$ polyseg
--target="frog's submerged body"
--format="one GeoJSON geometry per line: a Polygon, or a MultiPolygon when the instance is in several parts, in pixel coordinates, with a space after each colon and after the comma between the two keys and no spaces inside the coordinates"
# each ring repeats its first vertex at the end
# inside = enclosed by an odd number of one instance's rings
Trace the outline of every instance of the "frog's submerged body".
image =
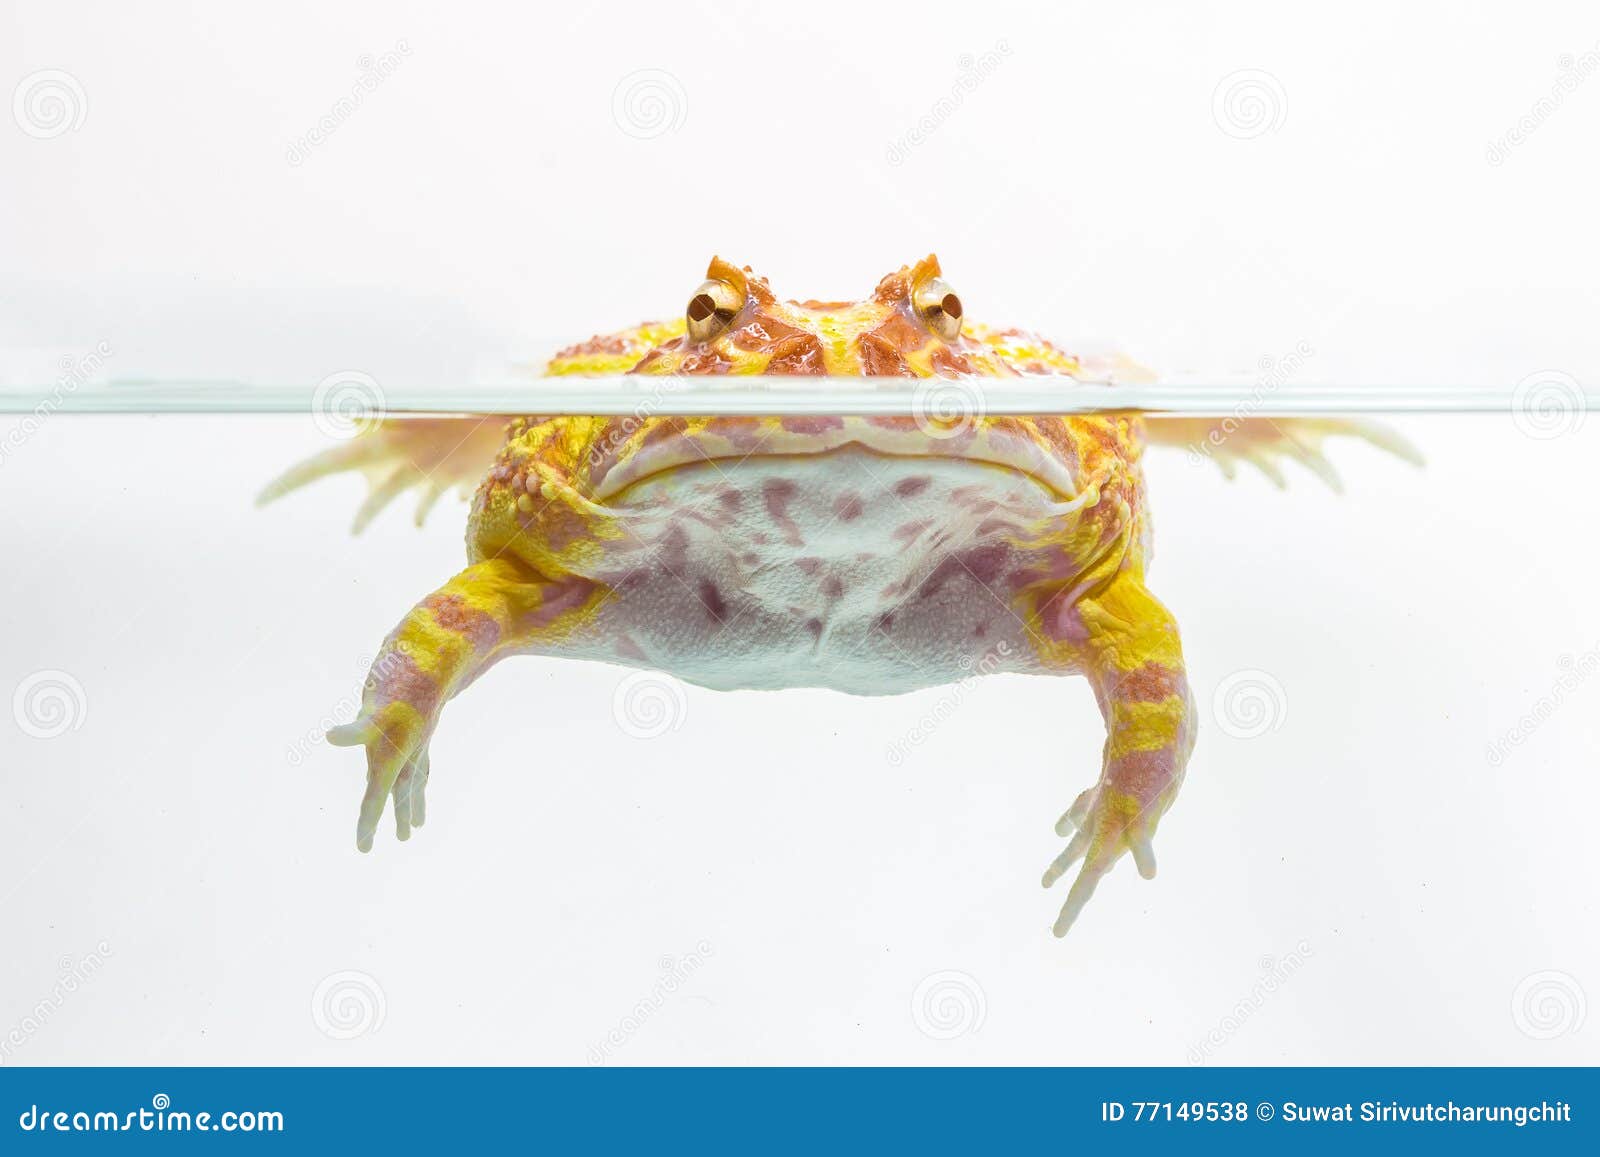
{"type": "Polygon", "coordinates": [[[573,568],[614,594],[567,637],[551,643],[551,653],[655,668],[714,689],[825,687],[862,695],[901,692],[960,679],[981,654],[987,670],[1043,671],[1010,596],[1057,564],[1061,543],[1055,533],[1086,505],[1085,495],[1059,495],[1031,476],[983,461],[889,455],[867,448],[895,437],[862,418],[842,418],[806,452],[786,453],[780,418],[752,426],[771,425],[762,450],[745,459],[680,466],[633,483],[604,504],[605,547],[573,568]]]}
{"type": "MultiPolygon", "coordinates": [[[[445,487],[486,471],[473,503],[466,569],[416,607],[390,636],[373,667],[358,720],[329,733],[334,742],[366,746],[369,782],[357,829],[365,851],[391,795],[400,838],[423,821],[429,743],[445,702],[507,654],[558,655],[663,670],[714,689],[824,687],[863,695],[901,692],[995,671],[1086,675],[1108,724],[1099,782],[1081,794],[1056,827],[1070,843],[1045,874],[1046,886],[1084,860],[1054,929],[1064,935],[1104,873],[1126,850],[1146,877],[1155,871],[1150,837],[1178,791],[1195,736],[1194,711],[1174,620],[1144,586],[1150,543],[1140,459],[1148,424],[1136,416],[570,418],[513,418],[504,433],[475,419],[396,422],[292,471],[267,491],[269,498],[335,469],[363,468],[377,477],[358,524],[411,484],[422,485],[424,511],[445,487]]],[[[893,375],[926,378],[1082,373],[1080,360],[1029,334],[970,326],[932,258],[884,278],[871,298],[855,303],[778,302],[761,279],[716,259],[682,319],[597,338],[556,355],[549,373],[893,375]]],[[[1243,422],[1215,447],[1224,466],[1241,457],[1274,474],[1271,453],[1289,453],[1326,472],[1317,444],[1330,433],[1358,433],[1404,453],[1406,447],[1379,431],[1342,422],[1243,422]]],[[[1210,434],[1209,424],[1168,421],[1155,437],[1190,443],[1210,434]]]]}

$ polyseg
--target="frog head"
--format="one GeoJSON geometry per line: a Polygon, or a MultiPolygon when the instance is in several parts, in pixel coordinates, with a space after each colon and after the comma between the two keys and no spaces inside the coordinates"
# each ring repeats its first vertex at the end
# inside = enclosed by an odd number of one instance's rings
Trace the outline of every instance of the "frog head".
{"type": "Polygon", "coordinates": [[[563,350],[550,365],[550,373],[729,374],[937,377],[999,377],[1027,373],[1075,373],[1079,362],[1036,336],[1012,329],[998,330],[971,322],[961,298],[943,276],[937,256],[931,255],[883,277],[870,295],[858,301],[779,300],[764,277],[714,256],[702,283],[689,294],[681,319],[638,327],[563,350]]]}

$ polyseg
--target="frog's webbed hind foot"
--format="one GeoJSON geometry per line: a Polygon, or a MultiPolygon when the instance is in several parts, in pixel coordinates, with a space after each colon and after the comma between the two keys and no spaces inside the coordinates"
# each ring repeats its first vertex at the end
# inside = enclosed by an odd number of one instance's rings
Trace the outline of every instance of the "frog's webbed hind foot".
{"type": "Polygon", "coordinates": [[[363,719],[351,724],[332,727],[325,737],[334,746],[365,746],[369,752],[369,775],[358,822],[357,846],[362,852],[369,851],[387,799],[393,797],[397,840],[409,840],[413,829],[424,826],[426,815],[425,791],[429,776],[429,760],[427,740],[419,742],[402,727],[390,733],[371,720],[363,719]],[[372,757],[374,750],[379,754],[375,762],[372,757]]]}
{"type": "Polygon", "coordinates": [[[296,464],[265,486],[256,499],[258,506],[266,504],[326,476],[355,470],[367,476],[368,493],[355,514],[351,532],[360,533],[384,508],[405,492],[415,490],[419,496],[414,521],[420,526],[438,499],[452,488],[467,498],[490,467],[504,440],[505,416],[485,416],[456,418],[406,418],[381,421],[353,438],[296,464]]]}
{"type": "MultiPolygon", "coordinates": [[[[1100,880],[1125,852],[1130,852],[1141,878],[1154,879],[1156,867],[1152,840],[1159,815],[1171,798],[1148,806],[1131,793],[1101,784],[1084,792],[1056,825],[1056,835],[1070,838],[1066,848],[1046,869],[1041,882],[1048,889],[1080,860],[1084,860],[1051,931],[1058,937],[1064,936],[1090,900],[1100,880]]],[[[1176,777],[1172,777],[1169,797],[1176,794],[1176,777]]]]}
{"type": "Polygon", "coordinates": [[[541,640],[565,631],[599,594],[600,588],[582,579],[548,580],[511,558],[495,558],[468,567],[415,607],[385,641],[367,679],[359,715],[353,722],[330,729],[326,738],[334,745],[364,747],[368,776],[357,825],[357,848],[369,852],[388,800],[393,797],[397,838],[404,840],[426,820],[425,791],[430,773],[429,747],[444,706],[456,694],[503,656],[537,649],[541,640]]]}
{"type": "Polygon", "coordinates": [[[1175,623],[1165,608],[1145,590],[1139,577],[1125,571],[1097,596],[1086,598],[1070,610],[1074,633],[1080,635],[1081,657],[1107,726],[1100,781],[1081,794],[1056,824],[1057,835],[1070,838],[1066,848],[1047,868],[1041,881],[1047,889],[1079,862],[1083,861],[1052,929],[1056,937],[1064,936],[1086,906],[1101,879],[1125,853],[1130,853],[1141,876],[1150,880],[1157,870],[1152,842],[1159,821],[1178,794],[1194,739],[1194,712],[1175,623]]]}

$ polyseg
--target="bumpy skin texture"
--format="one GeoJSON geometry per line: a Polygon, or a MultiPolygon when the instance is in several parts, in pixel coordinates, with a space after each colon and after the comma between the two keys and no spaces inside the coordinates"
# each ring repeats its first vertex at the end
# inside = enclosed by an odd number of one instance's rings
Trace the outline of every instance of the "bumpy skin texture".
{"type": "MultiPolygon", "coordinates": [[[[976,670],[1087,676],[1107,725],[1100,775],[1056,824],[1068,846],[1043,875],[1047,887],[1083,860],[1053,928],[1063,936],[1109,868],[1127,851],[1143,876],[1154,875],[1152,836],[1179,789],[1195,738],[1195,715],[1175,621],[1144,585],[1150,537],[1140,460],[1147,426],[1137,415],[972,417],[954,422],[906,417],[514,417],[474,497],[467,538],[469,566],[410,611],[380,649],[357,721],[329,732],[334,743],[365,746],[369,773],[356,838],[365,852],[391,796],[399,839],[423,822],[429,744],[445,702],[507,654],[564,655],[665,670],[712,687],[823,686],[856,693],[886,693],[961,679],[976,670]]],[[[598,337],[555,356],[548,373],[897,375],[924,378],[1083,373],[1081,360],[1028,333],[970,324],[930,258],[885,277],[869,298],[852,303],[782,302],[750,271],[713,259],[705,298],[684,318],[598,337]]],[[[478,419],[419,433],[405,421],[286,474],[276,493],[349,466],[378,471],[385,501],[422,474],[425,498],[458,479],[443,465],[483,432],[478,419]]],[[[1256,424],[1232,435],[1266,453],[1293,430],[1256,424]]]]}

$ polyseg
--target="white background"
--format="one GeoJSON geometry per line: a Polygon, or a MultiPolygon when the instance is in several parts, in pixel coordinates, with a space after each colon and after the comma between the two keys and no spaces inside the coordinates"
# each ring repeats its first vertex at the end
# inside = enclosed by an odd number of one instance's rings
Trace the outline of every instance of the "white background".
{"type": "MultiPolygon", "coordinates": [[[[0,713],[0,1040],[4,1062],[583,1062],[642,1001],[649,1011],[608,1053],[613,1062],[1185,1063],[1203,1042],[1214,1063],[1597,1063],[1600,1028],[1579,1016],[1600,985],[1593,831],[1599,679],[1584,679],[1497,765],[1486,756],[1599,640],[1595,416],[1564,415],[1553,425],[1502,418],[1410,420],[1430,464],[1420,472],[1363,447],[1337,450],[1346,496],[1299,475],[1288,494],[1165,454],[1150,463],[1160,542],[1152,584],[1179,616],[1204,717],[1187,788],[1161,830],[1156,883],[1119,869],[1065,943],[1047,933],[1061,895],[1038,889],[1056,816],[1096,771],[1101,725],[1083,683],[1003,678],[893,699],[687,692],[680,727],[654,740],[630,738],[612,717],[618,670],[529,659],[506,664],[451,707],[435,745],[429,826],[407,845],[352,851],[360,757],[304,738],[350,706],[367,658],[399,615],[459,565],[461,509],[444,505],[422,532],[396,511],[358,541],[344,534],[361,489],[342,479],[260,512],[249,499],[287,461],[329,444],[308,420],[52,418],[0,462],[0,692],[55,669],[84,688],[71,731],[37,739],[0,713]],[[1266,673],[1274,730],[1237,739],[1212,715],[1212,695],[1240,670],[1266,673]],[[62,966],[105,944],[104,966],[56,1001],[62,966]],[[679,991],[654,1001],[664,958],[702,957],[679,991]],[[885,752],[932,714],[948,718],[899,766],[885,752]],[[359,1001],[329,1004],[327,978],[358,971],[359,1001]],[[926,978],[948,971],[955,1000],[928,1003],[926,978]],[[1298,967],[1264,997],[1258,985],[1292,953],[1298,967]]],[[[26,115],[0,122],[0,369],[14,385],[107,341],[108,370],[308,382],[353,367],[387,382],[449,383],[592,332],[679,310],[712,251],[755,266],[786,296],[857,296],[895,266],[936,249],[973,316],[1118,343],[1167,373],[1252,373],[1308,345],[1295,381],[1499,383],[1551,370],[1596,383],[1600,80],[1590,74],[1548,116],[1531,110],[1600,39],[1593,5],[1349,5],[1315,16],[1274,5],[804,6],[496,10],[468,5],[275,5],[253,18],[203,5],[8,4],[0,12],[0,89],[48,69],[71,74],[74,128],[46,138],[26,115]],[[405,42],[400,65],[318,144],[287,156],[378,56],[405,42]],[[948,116],[934,111],[973,55],[1011,50],[948,116]],[[1216,99],[1240,70],[1254,70],[1267,128],[1216,99]],[[652,69],[664,120],[615,98],[652,69]],[[1538,123],[1491,164],[1490,148],[1527,116],[1538,123]]]]}

